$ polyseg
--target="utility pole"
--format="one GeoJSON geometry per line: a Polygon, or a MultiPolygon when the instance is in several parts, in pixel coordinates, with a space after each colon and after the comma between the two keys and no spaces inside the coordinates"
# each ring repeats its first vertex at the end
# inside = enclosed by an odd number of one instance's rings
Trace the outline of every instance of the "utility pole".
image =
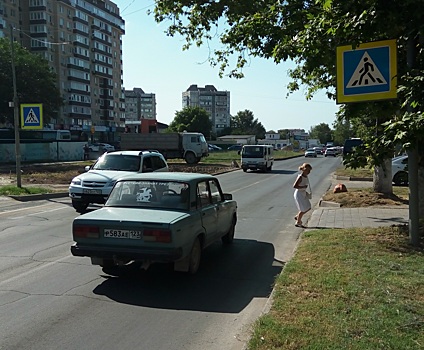
{"type": "Polygon", "coordinates": [[[16,168],[17,185],[18,189],[22,187],[21,182],[21,156],[20,147],[19,124],[19,102],[17,93],[16,78],[15,66],[14,59],[14,50],[13,31],[13,27],[14,26],[10,25],[10,31],[11,53],[12,76],[13,78],[13,100],[12,104],[14,109],[14,122],[15,144],[16,168]]]}
{"type": "MultiPolygon", "coordinates": [[[[416,141],[412,146],[413,148],[408,150],[408,171],[409,193],[409,231],[410,243],[414,246],[419,246],[420,242],[419,223],[419,197],[418,192],[419,188],[418,177],[418,152],[417,148],[418,144],[416,141]]],[[[415,39],[412,35],[414,34],[410,32],[407,44],[407,65],[410,71],[415,68],[416,54],[415,39]]],[[[413,109],[409,101],[407,108],[408,112],[412,113],[413,109]]]]}

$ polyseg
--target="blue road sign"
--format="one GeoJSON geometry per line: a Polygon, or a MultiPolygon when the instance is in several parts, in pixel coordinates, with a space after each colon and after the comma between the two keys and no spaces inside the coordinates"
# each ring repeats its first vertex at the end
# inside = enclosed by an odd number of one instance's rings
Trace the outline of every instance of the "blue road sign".
{"type": "Polygon", "coordinates": [[[396,91],[397,87],[396,76],[396,40],[389,40],[384,41],[362,44],[354,50],[351,46],[337,47],[337,102],[342,103],[396,98],[396,91]]]}
{"type": "Polygon", "coordinates": [[[42,104],[21,104],[21,129],[43,129],[43,117],[42,104]]]}

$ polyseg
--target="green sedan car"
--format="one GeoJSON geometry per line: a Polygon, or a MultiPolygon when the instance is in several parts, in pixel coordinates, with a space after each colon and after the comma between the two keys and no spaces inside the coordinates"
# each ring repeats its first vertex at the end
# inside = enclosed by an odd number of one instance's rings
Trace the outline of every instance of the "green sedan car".
{"type": "Polygon", "coordinates": [[[226,244],[233,242],[237,217],[237,204],[231,195],[223,192],[217,177],[206,174],[167,172],[129,175],[117,181],[104,207],[84,214],[74,219],[72,228],[74,243],[71,248],[71,253],[75,256],[90,257],[93,265],[99,265],[104,268],[124,268],[129,265],[147,269],[152,262],[173,263],[175,271],[183,271],[195,274],[199,268],[203,249],[219,239],[226,244]]]}

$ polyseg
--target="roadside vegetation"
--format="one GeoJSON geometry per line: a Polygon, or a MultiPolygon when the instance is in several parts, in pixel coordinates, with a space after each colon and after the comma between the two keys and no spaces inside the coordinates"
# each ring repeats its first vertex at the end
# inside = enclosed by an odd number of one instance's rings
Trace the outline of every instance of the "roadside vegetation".
{"type": "Polygon", "coordinates": [[[249,345],[249,350],[272,349],[344,349],[357,350],[380,349],[424,349],[424,255],[422,249],[412,248],[409,244],[407,226],[370,229],[329,229],[308,231],[304,233],[302,240],[293,258],[288,262],[280,276],[276,279],[271,310],[256,322],[249,345]]]}

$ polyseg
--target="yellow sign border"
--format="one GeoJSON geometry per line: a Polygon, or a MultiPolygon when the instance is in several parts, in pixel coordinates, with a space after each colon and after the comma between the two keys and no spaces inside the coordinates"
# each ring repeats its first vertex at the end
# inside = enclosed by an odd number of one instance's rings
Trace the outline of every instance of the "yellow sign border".
{"type": "Polygon", "coordinates": [[[336,78],[337,76],[336,94],[337,104],[358,102],[365,101],[371,101],[387,99],[393,99],[397,98],[397,46],[396,39],[387,40],[365,43],[361,44],[354,49],[353,49],[352,45],[341,46],[336,48],[336,78]],[[391,81],[390,86],[390,90],[385,92],[369,93],[364,93],[356,95],[344,95],[344,70],[343,53],[347,51],[353,51],[358,49],[371,48],[384,47],[389,46],[390,79],[391,81]]]}
{"type": "Polygon", "coordinates": [[[43,129],[43,104],[20,104],[21,127],[21,129],[36,130],[43,129]],[[39,117],[40,119],[40,125],[38,126],[25,126],[25,122],[24,124],[25,119],[24,112],[24,108],[32,108],[30,107],[34,108],[34,107],[39,109],[40,113],[39,117]]]}

